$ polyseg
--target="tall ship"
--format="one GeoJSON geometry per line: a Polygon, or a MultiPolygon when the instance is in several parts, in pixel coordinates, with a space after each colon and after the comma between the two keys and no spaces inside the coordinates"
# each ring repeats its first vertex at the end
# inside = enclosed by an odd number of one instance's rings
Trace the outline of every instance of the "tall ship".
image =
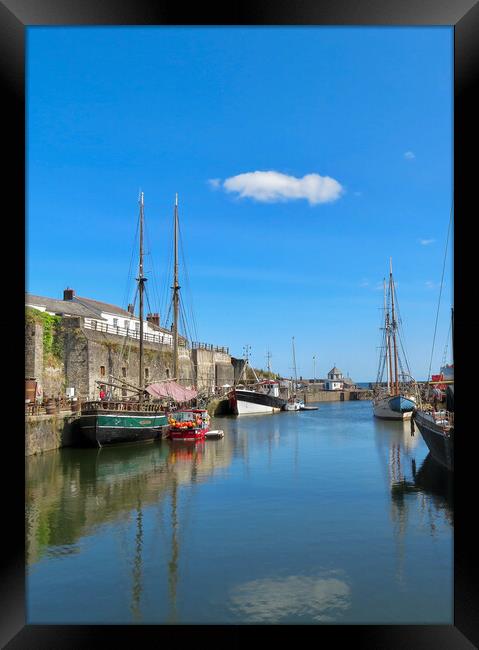
{"type": "Polygon", "coordinates": [[[390,258],[390,269],[388,286],[384,280],[384,318],[383,337],[377,377],[372,403],[374,417],[393,420],[405,420],[410,419],[416,406],[417,394],[417,384],[411,376],[399,330],[399,324],[397,298],[392,269],[392,261],[390,258]]]}
{"type": "Polygon", "coordinates": [[[270,414],[278,412],[284,409],[287,401],[279,396],[279,381],[270,379],[263,380],[259,380],[254,369],[249,366],[248,352],[246,352],[245,363],[240,378],[245,377],[245,382],[248,372],[249,367],[254,375],[254,382],[250,384],[244,383],[237,383],[233,389],[228,393],[228,400],[231,412],[236,416],[251,414],[270,414]]]}
{"type": "Polygon", "coordinates": [[[176,383],[178,376],[178,325],[179,293],[177,252],[178,195],[175,202],[175,259],[173,295],[173,380],[168,379],[146,385],[144,371],[144,304],[145,284],[143,243],[144,231],[144,195],[141,191],[139,202],[139,261],[137,283],[137,292],[139,299],[139,376],[137,385],[111,377],[111,381],[100,381],[96,383],[111,388],[110,392],[121,391],[122,395],[127,392],[132,394],[131,398],[90,400],[82,403],[79,424],[80,430],[85,440],[100,447],[118,443],[147,441],[160,439],[166,436],[170,428],[167,406],[188,402],[197,397],[197,390],[183,387],[176,383]]]}

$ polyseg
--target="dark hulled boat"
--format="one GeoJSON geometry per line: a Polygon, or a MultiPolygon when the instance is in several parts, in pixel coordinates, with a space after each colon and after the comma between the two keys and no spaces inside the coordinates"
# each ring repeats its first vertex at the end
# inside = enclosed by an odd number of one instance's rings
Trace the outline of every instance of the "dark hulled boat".
{"type": "Polygon", "coordinates": [[[237,415],[251,414],[272,413],[277,412],[283,409],[286,403],[285,399],[279,397],[279,385],[278,381],[266,380],[255,385],[254,389],[248,389],[244,387],[235,387],[228,395],[230,407],[233,413],[237,415]]]}
{"type": "Polygon", "coordinates": [[[128,442],[136,442],[159,439],[165,436],[168,429],[168,418],[166,413],[162,411],[159,404],[153,404],[133,402],[117,402],[91,401],[83,404],[79,421],[79,425],[84,438],[91,443],[100,446],[128,442]]]}
{"type": "Polygon", "coordinates": [[[438,463],[450,471],[454,471],[454,390],[453,385],[447,387],[447,410],[431,410],[419,409],[414,412],[414,423],[418,428],[430,452],[433,459],[438,463]]]}

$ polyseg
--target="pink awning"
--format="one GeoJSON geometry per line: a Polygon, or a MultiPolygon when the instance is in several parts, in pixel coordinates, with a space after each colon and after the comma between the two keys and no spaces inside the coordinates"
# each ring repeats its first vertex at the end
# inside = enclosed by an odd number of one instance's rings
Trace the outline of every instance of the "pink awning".
{"type": "Polygon", "coordinates": [[[159,398],[170,398],[180,403],[189,401],[195,398],[198,394],[196,390],[186,388],[173,381],[168,381],[149,385],[146,389],[147,392],[154,397],[159,398]]]}

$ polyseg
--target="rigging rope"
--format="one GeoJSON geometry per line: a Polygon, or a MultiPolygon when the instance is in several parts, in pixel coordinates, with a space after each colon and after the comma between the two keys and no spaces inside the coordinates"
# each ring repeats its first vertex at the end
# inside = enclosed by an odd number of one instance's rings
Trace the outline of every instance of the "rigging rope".
{"type": "MultiPolygon", "coordinates": [[[[408,361],[405,349],[405,341],[403,344],[403,337],[401,332],[399,326],[403,327],[402,319],[400,313],[399,307],[399,303],[396,290],[394,289],[395,304],[397,312],[397,325],[396,330],[398,337],[402,353],[407,370],[407,374],[411,375],[408,361]]],[[[405,374],[400,354],[399,357],[399,363],[402,373],[405,374]]]]}
{"type": "Polygon", "coordinates": [[[453,203],[451,206],[449,223],[448,228],[446,242],[443,265],[440,288],[436,316],[434,332],[431,354],[430,362],[428,372],[428,381],[431,376],[431,370],[434,351],[437,328],[439,313],[442,292],[446,260],[450,233],[453,215],[453,203]]]}
{"type": "Polygon", "coordinates": [[[138,236],[139,224],[139,216],[136,223],[136,229],[132,249],[130,260],[129,268],[127,277],[125,289],[123,302],[123,306],[127,305],[129,302],[130,289],[132,273],[133,259],[135,251],[136,244],[138,236]]]}
{"type": "Polygon", "coordinates": [[[452,327],[452,321],[451,319],[449,326],[444,352],[442,364],[443,366],[446,365],[447,359],[447,354],[449,342],[449,339],[452,327]]]}
{"type": "Polygon", "coordinates": [[[189,303],[189,311],[191,319],[191,324],[195,338],[195,340],[198,340],[198,336],[197,332],[196,321],[194,316],[193,305],[193,301],[192,294],[190,286],[188,270],[184,253],[183,240],[181,229],[180,225],[178,224],[179,239],[180,245],[180,249],[181,257],[183,265],[185,280],[185,285],[187,290],[189,303]]]}

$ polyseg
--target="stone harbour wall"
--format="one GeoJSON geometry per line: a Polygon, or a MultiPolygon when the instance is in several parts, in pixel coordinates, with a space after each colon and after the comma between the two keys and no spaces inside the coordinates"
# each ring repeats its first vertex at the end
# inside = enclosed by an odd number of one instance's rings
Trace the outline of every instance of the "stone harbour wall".
{"type": "Polygon", "coordinates": [[[25,322],[25,376],[31,378],[35,378],[38,382],[43,383],[43,328],[41,324],[34,322],[35,323],[25,322]]]}
{"type": "Polygon", "coordinates": [[[60,414],[50,415],[26,416],[25,439],[25,456],[37,454],[67,446],[74,446],[82,444],[80,433],[75,423],[79,418],[78,414],[73,414],[70,412],[60,412],[60,414]]]}

